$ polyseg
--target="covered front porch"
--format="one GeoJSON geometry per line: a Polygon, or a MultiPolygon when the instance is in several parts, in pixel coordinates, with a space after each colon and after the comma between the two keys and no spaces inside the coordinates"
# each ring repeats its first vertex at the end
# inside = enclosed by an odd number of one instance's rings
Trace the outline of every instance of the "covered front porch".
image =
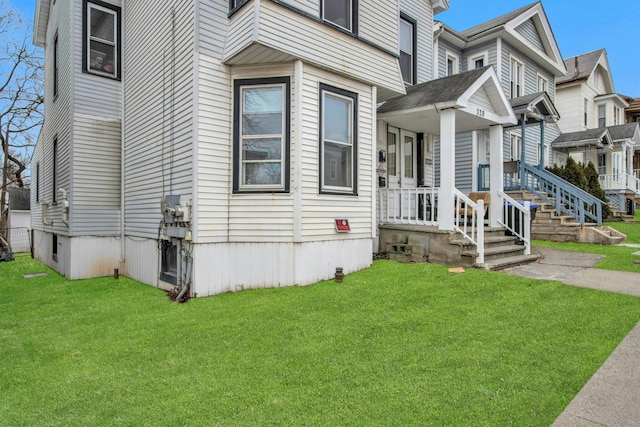
{"type": "Polygon", "coordinates": [[[503,190],[503,151],[504,126],[517,124],[517,120],[492,67],[480,69],[428,82],[408,88],[406,95],[389,100],[378,108],[379,148],[377,218],[381,228],[391,225],[402,225],[412,227],[428,227],[437,233],[458,234],[476,249],[475,264],[484,264],[487,244],[484,231],[498,229],[504,237],[505,226],[523,243],[526,255],[530,252],[529,208],[506,195],[503,190]],[[471,146],[456,147],[456,134],[488,129],[490,165],[493,172],[489,178],[489,186],[486,192],[466,193],[456,187],[456,168],[472,167],[459,160],[468,156],[471,146]],[[514,227],[513,222],[518,222],[523,227],[514,227]],[[519,221],[508,221],[517,217],[519,221]]]}

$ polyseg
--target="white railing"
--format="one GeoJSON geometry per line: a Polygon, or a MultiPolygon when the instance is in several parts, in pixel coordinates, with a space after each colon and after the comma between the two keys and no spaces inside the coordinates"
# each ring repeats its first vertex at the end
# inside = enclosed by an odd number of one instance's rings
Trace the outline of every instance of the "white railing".
{"type": "Polygon", "coordinates": [[[640,179],[640,169],[634,169],[633,172],[634,176],[639,179],[640,179]]]}
{"type": "Polygon", "coordinates": [[[437,225],[437,202],[438,188],[432,187],[421,187],[419,188],[393,189],[387,188],[380,188],[378,194],[378,217],[381,224],[401,224],[424,225],[437,225]]]}
{"type": "Polygon", "coordinates": [[[525,248],[524,255],[531,255],[531,213],[530,202],[526,201],[522,204],[501,191],[499,193],[502,199],[503,211],[502,219],[498,219],[498,223],[509,231],[509,233],[517,237],[523,244],[525,248]]]}
{"type": "Polygon", "coordinates": [[[603,190],[629,190],[635,193],[640,195],[640,179],[633,175],[625,174],[602,174],[598,176],[603,190]]]}
{"type": "Polygon", "coordinates": [[[477,254],[476,263],[480,264],[484,264],[484,255],[485,251],[484,244],[484,222],[485,210],[484,201],[480,200],[476,203],[470,199],[457,189],[454,189],[455,214],[454,229],[459,232],[467,239],[477,247],[477,254]]]}

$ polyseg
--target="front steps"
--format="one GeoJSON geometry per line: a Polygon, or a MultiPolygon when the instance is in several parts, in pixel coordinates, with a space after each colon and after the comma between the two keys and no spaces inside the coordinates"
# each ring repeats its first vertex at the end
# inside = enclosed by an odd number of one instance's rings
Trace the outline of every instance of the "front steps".
{"type": "Polygon", "coordinates": [[[475,267],[490,270],[497,270],[536,261],[540,257],[536,255],[524,255],[524,246],[517,243],[517,239],[513,236],[506,236],[504,228],[497,228],[485,227],[485,261],[482,265],[476,263],[478,249],[460,234],[455,232],[438,230],[437,227],[402,225],[380,225],[379,243],[380,249],[388,253],[390,259],[402,262],[428,262],[466,267],[475,267]]]}
{"type": "Polygon", "coordinates": [[[582,226],[573,218],[567,215],[556,215],[554,207],[531,193],[524,191],[509,191],[509,196],[517,200],[527,200],[532,201],[538,204],[536,216],[531,225],[531,239],[564,242],[592,243],[605,245],[618,244],[627,238],[625,235],[610,227],[604,226],[599,227],[594,224],[586,224],[582,226]]]}

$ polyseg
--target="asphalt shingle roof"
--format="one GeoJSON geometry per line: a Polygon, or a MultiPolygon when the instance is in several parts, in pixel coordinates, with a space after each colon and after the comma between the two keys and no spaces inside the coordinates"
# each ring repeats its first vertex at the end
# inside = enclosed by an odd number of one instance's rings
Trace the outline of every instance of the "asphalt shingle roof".
{"type": "Polygon", "coordinates": [[[608,127],[609,133],[611,134],[612,140],[616,141],[621,140],[632,139],[639,127],[638,122],[613,126],[608,127]]]}
{"type": "Polygon", "coordinates": [[[599,142],[608,133],[607,128],[597,128],[595,129],[589,129],[582,131],[566,133],[560,135],[552,142],[552,146],[559,147],[570,147],[586,145],[599,142]]]}
{"type": "Polygon", "coordinates": [[[598,49],[598,50],[580,55],[569,58],[564,60],[565,67],[568,71],[566,75],[562,76],[556,78],[556,84],[559,84],[584,79],[588,78],[591,75],[604,51],[604,49],[598,49]],[[578,67],[576,72],[576,58],[578,67]]]}
{"type": "Polygon", "coordinates": [[[466,37],[471,38],[487,31],[497,28],[506,24],[510,21],[534,6],[539,3],[539,1],[530,4],[506,14],[485,22],[478,25],[470,28],[461,32],[462,35],[466,37]]]}
{"type": "Polygon", "coordinates": [[[383,113],[404,110],[457,100],[486,71],[489,66],[482,68],[430,81],[407,88],[407,94],[388,100],[378,108],[378,113],[383,113]]]}
{"type": "Polygon", "coordinates": [[[9,200],[9,206],[11,210],[30,210],[30,189],[26,188],[8,188],[9,200]]]}

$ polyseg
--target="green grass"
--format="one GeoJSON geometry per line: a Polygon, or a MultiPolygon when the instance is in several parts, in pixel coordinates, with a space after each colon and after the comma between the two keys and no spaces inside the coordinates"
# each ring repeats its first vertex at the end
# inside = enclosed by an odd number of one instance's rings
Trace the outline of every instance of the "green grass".
{"type": "MultiPolygon", "coordinates": [[[[601,269],[640,273],[640,264],[635,264],[634,261],[640,259],[640,256],[633,254],[640,251],[640,248],[634,247],[611,245],[603,245],[582,243],[564,242],[562,243],[536,240],[532,242],[535,245],[555,248],[579,252],[585,252],[599,254],[606,256],[594,267],[601,269]]],[[[622,243],[629,244],[640,244],[640,223],[609,222],[603,224],[612,227],[625,234],[628,238],[622,243]]]]}
{"type": "Polygon", "coordinates": [[[249,291],[192,300],[185,304],[171,303],[162,292],[124,277],[69,281],[23,255],[15,262],[0,265],[0,424],[15,426],[50,425],[169,425],[474,425],[550,425],[640,318],[640,298],[475,270],[451,275],[444,266],[376,261],[371,268],[347,276],[341,285],[330,281],[311,286],[249,291]],[[48,271],[48,277],[24,279],[21,274],[48,271]]]}

